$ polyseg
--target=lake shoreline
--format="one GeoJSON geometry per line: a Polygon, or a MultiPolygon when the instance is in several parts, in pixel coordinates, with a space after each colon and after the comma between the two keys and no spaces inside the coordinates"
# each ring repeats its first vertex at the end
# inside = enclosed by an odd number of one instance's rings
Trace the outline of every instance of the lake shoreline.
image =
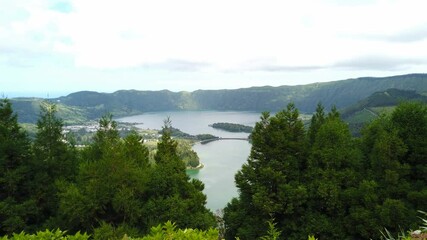
{"type": "Polygon", "coordinates": [[[191,166],[186,167],[186,170],[199,170],[204,168],[204,164],[203,163],[199,163],[199,165],[195,167],[191,167],[191,166]]]}

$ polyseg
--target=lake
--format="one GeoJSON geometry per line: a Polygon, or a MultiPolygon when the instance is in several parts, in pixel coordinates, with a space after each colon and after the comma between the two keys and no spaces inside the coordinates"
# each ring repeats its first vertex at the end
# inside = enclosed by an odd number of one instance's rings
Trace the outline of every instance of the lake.
{"type": "MultiPolygon", "coordinates": [[[[248,141],[236,140],[223,140],[219,141],[214,141],[207,144],[195,144],[192,149],[197,153],[205,167],[200,170],[191,170],[187,171],[189,176],[200,180],[205,184],[205,188],[204,192],[207,196],[207,207],[213,211],[223,208],[232,198],[237,196],[237,191],[234,181],[234,176],[237,171],[241,169],[242,164],[245,163],[249,155],[251,146],[248,141]]],[[[117,121],[137,123],[135,127],[146,129],[161,129],[164,120],[169,116],[172,122],[172,126],[192,135],[207,133],[220,137],[230,138],[234,137],[241,138],[247,137],[248,133],[233,133],[219,130],[208,126],[216,122],[224,122],[241,124],[250,126],[254,126],[257,121],[259,121],[260,113],[251,112],[191,111],[183,111],[179,112],[156,112],[121,118],[117,121]]]]}

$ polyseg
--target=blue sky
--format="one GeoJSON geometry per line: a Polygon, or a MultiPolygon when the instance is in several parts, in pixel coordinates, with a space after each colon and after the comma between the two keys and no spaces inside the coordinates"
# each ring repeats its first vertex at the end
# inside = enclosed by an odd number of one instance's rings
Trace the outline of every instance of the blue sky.
{"type": "Polygon", "coordinates": [[[168,0],[148,1],[126,0],[119,1],[79,0],[68,1],[40,0],[0,0],[0,95],[11,97],[35,95],[44,97],[61,95],[82,90],[112,92],[121,89],[190,91],[200,89],[224,89],[271,85],[294,85],[337,80],[366,76],[386,76],[427,71],[427,2],[422,0],[336,1],[332,0],[298,1],[267,0],[263,1],[241,0],[226,1],[182,0],[178,1],[168,0]]]}

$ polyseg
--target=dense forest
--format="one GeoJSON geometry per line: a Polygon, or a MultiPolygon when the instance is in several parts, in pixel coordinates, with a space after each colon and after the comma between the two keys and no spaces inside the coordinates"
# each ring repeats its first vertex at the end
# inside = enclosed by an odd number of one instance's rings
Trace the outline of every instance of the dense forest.
{"type": "Polygon", "coordinates": [[[238,198],[233,199],[224,210],[227,240],[239,235],[240,239],[255,239],[264,233],[269,219],[276,223],[276,227],[282,231],[286,239],[303,239],[310,233],[321,239],[380,239],[380,229],[396,233],[401,229],[415,229],[417,225],[417,210],[427,210],[427,106],[420,103],[407,102],[400,105],[389,115],[382,115],[364,128],[360,138],[353,138],[346,123],[342,121],[335,107],[329,113],[325,113],[323,106],[319,104],[307,131],[300,119],[298,111],[292,103],[274,116],[264,113],[252,132],[252,149],[248,161],[236,175],[235,180],[240,193],[238,198]]]}
{"type": "Polygon", "coordinates": [[[293,103],[274,115],[264,112],[252,132],[252,149],[247,162],[234,178],[239,191],[238,197],[231,200],[223,211],[215,215],[206,208],[206,197],[202,192],[204,183],[186,176],[184,163],[178,154],[177,143],[171,136],[172,127],[169,120],[165,122],[153,161],[149,161],[149,151],[135,131],[122,138],[118,133],[117,124],[109,114],[103,116],[90,144],[83,148],[76,148],[73,139],[63,136],[63,121],[57,116],[56,105],[42,105],[35,138],[31,140],[19,124],[10,100],[4,99],[0,102],[0,236],[16,233],[27,236],[31,234],[64,235],[64,229],[69,234],[76,234],[76,239],[87,239],[89,235],[95,239],[122,239],[125,235],[131,238],[154,239],[174,238],[185,239],[236,239],[305,239],[312,234],[319,239],[379,239],[383,230],[395,235],[403,229],[417,229],[420,223],[418,210],[427,211],[427,105],[416,102],[403,102],[389,114],[383,114],[364,127],[360,137],[354,138],[335,107],[328,112],[319,103],[308,128],[304,126],[298,110],[293,103]]]}
{"type": "Polygon", "coordinates": [[[125,233],[131,236],[142,236],[150,233],[150,228],[171,220],[180,228],[196,228],[204,231],[216,226],[214,215],[205,207],[206,197],[202,192],[204,187],[203,183],[186,175],[184,162],[178,157],[176,141],[172,140],[170,134],[170,123],[166,122],[154,157],[155,163],[149,163],[149,151],[142,143],[142,138],[133,132],[122,139],[117,130],[117,124],[109,114],[100,119],[98,129],[91,144],[83,149],[74,147],[72,139],[64,139],[62,132],[63,122],[55,116],[55,105],[43,105],[37,125],[37,135],[32,143],[17,122],[17,115],[13,113],[9,100],[1,100],[0,105],[0,235],[16,233],[23,231],[30,233],[45,229],[62,229],[72,233],[80,231],[90,233],[97,239],[119,238],[125,233]]]}

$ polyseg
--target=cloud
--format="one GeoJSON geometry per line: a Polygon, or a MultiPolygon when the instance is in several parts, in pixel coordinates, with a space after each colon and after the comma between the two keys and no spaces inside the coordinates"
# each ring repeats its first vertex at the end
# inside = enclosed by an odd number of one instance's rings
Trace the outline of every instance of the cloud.
{"type": "Polygon", "coordinates": [[[241,71],[251,71],[272,72],[295,72],[310,71],[328,68],[328,66],[324,65],[292,65],[282,64],[277,60],[273,58],[269,59],[259,59],[247,61],[243,63],[238,67],[234,69],[230,69],[226,72],[241,71]]]}
{"type": "Polygon", "coordinates": [[[285,66],[275,65],[271,65],[269,66],[264,66],[257,68],[256,68],[252,70],[261,71],[275,72],[286,71],[284,72],[293,71],[310,71],[328,68],[327,66],[285,66]]]}
{"type": "Polygon", "coordinates": [[[338,68],[358,70],[365,70],[388,71],[397,71],[404,70],[410,67],[410,66],[427,64],[427,59],[407,58],[400,58],[388,56],[381,56],[369,55],[367,56],[362,56],[358,57],[337,62],[333,67],[338,68]]]}
{"type": "Polygon", "coordinates": [[[420,41],[427,39],[427,23],[424,24],[415,28],[409,29],[390,36],[386,36],[384,39],[389,41],[398,42],[404,42],[408,43],[420,41]]]}
{"type": "Polygon", "coordinates": [[[10,37],[9,43],[14,44],[13,39],[27,39],[25,45],[51,52],[70,55],[78,66],[98,69],[123,68],[143,66],[153,66],[179,70],[189,67],[193,70],[203,69],[205,66],[190,67],[197,63],[202,63],[220,71],[229,70],[251,70],[272,72],[310,70],[330,66],[339,59],[352,58],[359,54],[382,48],[387,52],[395,46],[377,47],[384,41],[391,43],[407,43],[424,39],[427,33],[426,28],[419,22],[425,22],[425,14],[420,14],[424,1],[415,1],[410,4],[401,0],[386,3],[382,1],[366,1],[361,4],[356,1],[344,4],[336,1],[312,1],[306,0],[291,2],[271,0],[261,2],[237,0],[232,2],[223,0],[204,2],[193,0],[171,1],[167,0],[151,1],[141,1],[125,0],[119,2],[75,0],[73,2],[44,0],[40,2],[29,0],[30,4],[19,4],[12,10],[23,9],[29,13],[28,19],[10,22],[7,27],[11,30],[6,34],[10,37]],[[267,59],[274,58],[274,62],[263,64],[246,64],[253,59],[267,59]],[[401,12],[415,12],[396,19],[401,12]],[[378,36],[378,39],[363,38],[363,36],[378,36]]]}
{"type": "Polygon", "coordinates": [[[190,71],[188,72],[201,70],[207,68],[211,66],[210,64],[201,62],[192,62],[184,60],[175,59],[171,59],[164,62],[158,63],[147,64],[142,66],[142,68],[147,68],[162,69],[170,71],[190,71]]]}
{"type": "MultiPolygon", "coordinates": [[[[16,76],[13,72],[16,66],[32,66],[39,75],[46,69],[57,69],[58,64],[66,62],[64,73],[56,72],[58,76],[68,76],[87,80],[82,85],[102,79],[131,78],[135,80],[150,79],[181,81],[187,86],[191,77],[196,82],[205,78],[204,86],[224,85],[232,83],[226,79],[242,79],[252,83],[275,84],[287,80],[300,81],[304,78],[318,81],[322,79],[335,80],[338,73],[342,77],[361,75],[360,70],[373,71],[392,71],[422,69],[427,58],[427,16],[424,12],[427,6],[425,0],[414,0],[410,2],[403,0],[386,1],[378,0],[357,1],[319,0],[284,1],[278,0],[255,1],[249,0],[217,1],[179,0],[137,1],[133,0],[111,1],[89,0],[15,0],[2,2],[0,10],[0,69],[10,69],[10,76],[16,76]],[[43,63],[45,68],[35,69],[43,63]],[[264,83],[265,79],[277,81],[264,83]]],[[[147,80],[147,86],[156,82],[147,80]]],[[[40,75],[38,78],[47,78],[50,76],[40,75]]],[[[158,83],[155,88],[164,88],[158,83]]],[[[26,73],[31,79],[34,74],[26,73]]]]}

